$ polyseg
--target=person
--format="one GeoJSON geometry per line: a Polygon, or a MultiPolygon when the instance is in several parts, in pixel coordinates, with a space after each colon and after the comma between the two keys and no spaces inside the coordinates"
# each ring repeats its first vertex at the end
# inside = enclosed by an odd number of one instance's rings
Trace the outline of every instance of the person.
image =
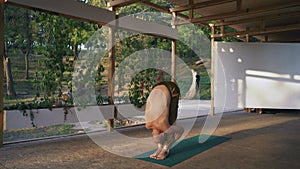
{"type": "Polygon", "coordinates": [[[196,76],[196,80],[197,90],[196,90],[197,92],[200,87],[200,75],[198,73],[196,76]]]}
{"type": "Polygon", "coordinates": [[[150,155],[150,158],[158,160],[162,160],[166,158],[169,154],[171,146],[181,137],[184,131],[183,127],[176,125],[175,122],[177,118],[178,107],[178,103],[180,94],[180,91],[177,85],[173,82],[161,82],[154,86],[147,99],[145,115],[146,129],[152,129],[153,142],[157,145],[157,149],[154,153],[150,155]]]}

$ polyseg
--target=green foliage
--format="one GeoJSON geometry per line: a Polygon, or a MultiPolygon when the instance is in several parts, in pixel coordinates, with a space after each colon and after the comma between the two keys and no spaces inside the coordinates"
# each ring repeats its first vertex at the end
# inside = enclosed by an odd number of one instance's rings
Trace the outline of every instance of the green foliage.
{"type": "Polygon", "coordinates": [[[159,82],[167,81],[171,81],[171,76],[165,72],[155,69],[146,69],[139,73],[132,79],[130,84],[129,87],[129,98],[132,104],[133,104],[137,107],[140,108],[145,104],[148,97],[150,93],[153,86],[159,82]]]}
{"type": "Polygon", "coordinates": [[[62,135],[70,134],[74,134],[78,132],[78,130],[74,129],[73,130],[74,125],[66,124],[62,125],[57,125],[46,127],[38,127],[27,129],[6,130],[5,130],[3,134],[4,136],[4,142],[16,141],[21,140],[31,139],[33,138],[48,137],[62,135]]]}
{"type": "Polygon", "coordinates": [[[52,110],[52,107],[55,102],[56,101],[52,99],[47,97],[45,97],[43,98],[38,100],[36,99],[32,101],[25,103],[26,102],[21,102],[14,105],[9,106],[5,106],[4,109],[5,110],[19,110],[22,114],[23,116],[28,117],[30,118],[32,126],[35,127],[36,127],[35,123],[34,122],[34,114],[37,113],[38,113],[38,109],[47,108],[51,110],[52,110]],[[33,110],[35,109],[36,111],[33,110]]]}
{"type": "MultiPolygon", "coordinates": [[[[109,98],[101,95],[101,85],[106,85],[105,68],[107,68],[107,62],[91,59],[100,56],[104,59],[107,59],[107,53],[98,53],[98,56],[93,55],[93,51],[84,52],[81,48],[84,43],[87,50],[94,49],[107,49],[107,45],[104,41],[102,44],[95,43],[97,39],[90,40],[92,35],[96,33],[99,37],[105,36],[97,33],[98,25],[65,18],[51,14],[26,10],[8,6],[6,14],[6,35],[7,52],[17,55],[19,50],[23,51],[28,50],[32,55],[41,56],[36,65],[32,78],[33,86],[36,91],[36,97],[47,97],[55,100],[60,97],[63,91],[68,91],[73,92],[71,88],[82,88],[80,92],[82,96],[80,104],[85,105],[90,104],[96,94],[96,104],[100,105],[106,103],[109,98]],[[75,70],[70,58],[83,59],[88,54],[89,64],[81,64],[81,69],[86,71],[75,70]],[[72,73],[78,73],[77,80],[87,83],[72,83],[72,73]],[[95,88],[96,92],[90,94],[90,88],[95,88]],[[66,62],[62,61],[65,57],[66,62]],[[27,49],[30,45],[30,50],[27,49]],[[84,57],[79,56],[80,54],[84,57]]],[[[118,31],[116,36],[117,40],[122,39],[116,43],[116,67],[134,52],[153,48],[171,51],[171,40],[138,34],[134,34],[124,31],[118,31]],[[128,37],[123,40],[122,37],[128,37]]],[[[129,89],[129,93],[118,96],[123,99],[129,98],[132,103],[139,107],[144,104],[151,88],[154,84],[158,82],[158,77],[161,72],[153,69],[149,69],[141,72],[134,77],[129,84],[126,84],[127,77],[125,71],[123,76],[119,76],[117,87],[120,92],[124,89],[129,89]]],[[[190,39],[190,35],[197,34],[205,37],[209,37],[210,29],[200,26],[195,26],[200,29],[191,29],[181,26],[178,29],[183,41],[177,41],[177,55],[188,65],[192,68],[198,71],[206,71],[199,69],[193,65],[195,61],[199,59],[198,53],[203,57],[209,57],[200,46],[198,42],[202,42],[206,39],[201,39],[194,41],[190,39]],[[184,42],[190,43],[186,44],[184,42]]],[[[129,6],[118,9],[118,13],[133,14],[143,12],[156,12],[157,10],[137,3],[129,6]]],[[[95,6],[105,7],[107,1],[87,0],[78,0],[84,3],[88,3],[95,6]]],[[[155,0],[151,2],[169,7],[173,5],[161,0],[155,0]]],[[[150,15],[142,19],[153,21],[157,19],[150,15]]],[[[170,76],[165,73],[166,80],[170,80],[170,76]]],[[[210,94],[203,91],[202,95],[208,95],[210,94]]],[[[106,35],[108,32],[100,32],[106,35]]]]}

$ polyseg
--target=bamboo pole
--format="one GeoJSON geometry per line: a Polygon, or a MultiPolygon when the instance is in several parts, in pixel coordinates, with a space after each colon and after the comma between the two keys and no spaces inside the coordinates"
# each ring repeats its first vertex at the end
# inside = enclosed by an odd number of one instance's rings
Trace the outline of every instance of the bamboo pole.
{"type": "Polygon", "coordinates": [[[1,56],[0,61],[0,148],[3,144],[3,140],[4,122],[4,118],[3,101],[4,91],[3,87],[4,83],[4,58],[3,60],[4,52],[4,0],[0,0],[0,58],[1,56]]]}
{"type": "Polygon", "coordinates": [[[214,86],[215,80],[214,73],[215,65],[214,61],[215,63],[214,52],[214,44],[215,40],[214,36],[215,32],[215,27],[213,23],[211,26],[210,24],[211,28],[211,102],[210,115],[213,116],[215,115],[215,107],[214,100],[215,102],[214,93],[214,86]]]}

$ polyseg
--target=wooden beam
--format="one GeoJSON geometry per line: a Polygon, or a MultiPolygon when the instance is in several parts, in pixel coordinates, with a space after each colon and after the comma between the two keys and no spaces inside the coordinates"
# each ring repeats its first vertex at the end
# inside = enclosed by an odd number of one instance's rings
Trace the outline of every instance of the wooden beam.
{"type": "Polygon", "coordinates": [[[159,5],[146,0],[142,0],[140,1],[141,3],[153,8],[163,12],[170,13],[169,8],[164,7],[159,5]]]}
{"type": "MultiPolygon", "coordinates": [[[[189,19],[193,19],[194,17],[194,8],[191,8],[189,11],[189,19]]],[[[194,4],[194,0],[189,0],[189,5],[193,6],[194,4]]]]}
{"type": "Polygon", "coordinates": [[[5,50],[4,43],[4,2],[5,2],[4,0],[0,0],[0,148],[3,144],[3,139],[4,121],[4,112],[3,108],[4,108],[3,104],[4,88],[3,90],[4,82],[4,48],[5,50]]]}
{"type": "Polygon", "coordinates": [[[170,11],[173,12],[180,12],[187,11],[191,9],[197,9],[207,7],[218,5],[226,3],[228,3],[236,1],[237,0],[209,0],[211,1],[207,1],[193,4],[188,4],[188,5],[175,8],[170,8],[170,11]]]}
{"type": "Polygon", "coordinates": [[[167,26],[151,22],[149,22],[139,19],[137,19],[131,16],[120,16],[116,25],[112,25],[112,26],[116,26],[119,28],[140,33],[158,37],[162,38],[171,39],[176,39],[178,38],[178,34],[177,30],[172,28],[172,27],[167,26]]]}
{"type": "Polygon", "coordinates": [[[205,22],[210,21],[226,19],[243,16],[251,15],[260,14],[272,11],[274,11],[286,8],[298,6],[300,5],[300,1],[296,1],[296,2],[280,4],[281,5],[276,5],[265,7],[254,9],[253,10],[245,9],[240,11],[236,11],[220,14],[208,16],[205,16],[200,18],[196,18],[191,20],[192,23],[207,23],[205,22]]]}
{"type": "MultiPolygon", "coordinates": [[[[141,3],[153,8],[163,12],[172,14],[172,13],[169,9],[169,8],[161,6],[146,0],[142,0],[140,1],[141,3]]],[[[190,18],[186,15],[177,13],[177,16],[182,18],[186,19],[190,18]]]]}
{"type": "MultiPolygon", "coordinates": [[[[174,12],[171,12],[169,8],[163,7],[161,6],[148,1],[149,0],[142,0],[140,1],[141,3],[153,8],[158,10],[164,12],[172,14],[174,12]]],[[[185,19],[187,23],[190,23],[190,16],[189,16],[179,13],[176,14],[178,18],[179,17],[185,19]]],[[[209,25],[205,23],[201,23],[201,25],[208,27],[209,27],[209,25]]],[[[175,25],[180,25],[176,23],[171,23],[175,25]]]]}
{"type": "Polygon", "coordinates": [[[108,7],[113,7],[118,8],[116,7],[121,7],[133,4],[140,1],[141,0],[110,0],[107,4],[108,7]]]}
{"type": "Polygon", "coordinates": [[[263,19],[263,21],[279,19],[279,18],[286,17],[296,16],[300,15],[300,11],[295,11],[297,12],[287,12],[275,14],[269,15],[258,16],[260,17],[255,16],[250,18],[234,20],[230,21],[221,21],[216,23],[215,25],[218,26],[234,25],[248,23],[261,22],[263,19]]]}
{"type": "Polygon", "coordinates": [[[223,34],[218,34],[212,35],[216,38],[225,37],[234,37],[232,36],[241,37],[246,36],[247,34],[252,36],[259,35],[271,34],[275,33],[291,31],[300,30],[300,24],[293,24],[289,25],[279,26],[266,28],[263,30],[254,30],[244,31],[234,32],[230,32],[223,34]]]}
{"type": "Polygon", "coordinates": [[[215,76],[214,78],[215,72],[214,74],[215,64],[214,52],[214,48],[215,36],[214,38],[215,32],[215,27],[213,24],[209,26],[211,26],[211,74],[210,72],[211,76],[211,100],[210,115],[213,116],[215,115],[215,103],[214,105],[215,98],[214,96],[215,92],[214,87],[215,89],[215,76]]]}
{"type": "Polygon", "coordinates": [[[282,43],[299,43],[300,42],[300,38],[298,37],[294,38],[280,39],[272,39],[271,41],[269,35],[267,40],[269,41],[267,42],[271,42],[275,43],[273,42],[282,43]]]}
{"type": "Polygon", "coordinates": [[[6,2],[7,4],[34,10],[39,10],[41,11],[53,13],[59,15],[70,18],[87,22],[90,22],[102,25],[106,25],[106,24],[114,21],[116,16],[117,15],[113,12],[106,9],[96,7],[80,2],[79,2],[72,0],[40,0],[7,0],[6,2]]]}
{"type": "MultiPolygon", "coordinates": [[[[115,55],[116,52],[115,47],[115,39],[116,27],[114,26],[110,27],[109,28],[108,47],[109,51],[108,52],[109,64],[109,68],[108,73],[109,71],[108,82],[108,91],[109,103],[110,105],[114,105],[114,99],[113,101],[114,95],[114,81],[115,65],[116,56],[115,55]]],[[[107,130],[110,131],[114,128],[114,119],[109,119],[107,123],[107,130]]],[[[115,11],[115,8],[113,7],[110,8],[111,11],[115,11]]],[[[114,118],[116,115],[115,113],[114,118]]],[[[115,19],[117,19],[116,17],[115,19]]],[[[116,114],[116,111],[115,112],[116,114]]]]}
{"type": "Polygon", "coordinates": [[[6,3],[10,5],[26,8],[33,10],[38,10],[51,13],[62,16],[82,21],[96,23],[105,26],[117,26],[121,29],[124,29],[144,34],[148,34],[154,36],[171,39],[177,39],[178,34],[176,30],[175,30],[170,27],[154,23],[131,17],[128,17],[121,19],[120,23],[116,23],[116,16],[115,11],[110,11],[106,9],[95,7],[84,3],[71,0],[42,0],[44,1],[38,0],[7,0],[6,3]]]}
{"type": "Polygon", "coordinates": [[[236,9],[237,7],[236,11],[241,11],[242,5],[242,1],[241,0],[237,0],[236,3],[236,9]]]}

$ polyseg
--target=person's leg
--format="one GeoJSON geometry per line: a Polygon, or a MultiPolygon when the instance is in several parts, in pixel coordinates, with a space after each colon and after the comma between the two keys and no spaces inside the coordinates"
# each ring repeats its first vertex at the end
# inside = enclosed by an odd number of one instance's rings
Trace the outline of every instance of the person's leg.
{"type": "Polygon", "coordinates": [[[184,131],[184,130],[181,126],[173,125],[172,126],[171,125],[167,131],[164,131],[164,139],[163,144],[161,150],[157,156],[156,154],[156,159],[158,160],[162,160],[166,158],[169,154],[169,152],[172,146],[182,135],[184,131]]]}
{"type": "Polygon", "coordinates": [[[152,133],[153,137],[153,142],[157,145],[157,149],[154,153],[150,155],[150,158],[156,159],[157,158],[157,154],[158,156],[162,150],[164,138],[164,134],[159,131],[160,130],[153,129],[152,133]]]}
{"type": "Polygon", "coordinates": [[[148,129],[152,129],[152,134],[154,143],[158,146],[156,152],[150,155],[150,158],[156,159],[159,154],[161,153],[165,138],[165,134],[162,132],[167,130],[170,126],[168,122],[168,115],[170,99],[170,95],[168,90],[165,86],[161,85],[160,86],[156,86],[151,92],[147,100],[146,107],[145,116],[146,128],[148,129]]]}
{"type": "MultiPolygon", "coordinates": [[[[166,158],[173,143],[178,140],[181,136],[183,132],[183,128],[179,126],[173,125],[171,126],[169,122],[169,109],[171,98],[169,89],[163,85],[156,86],[150,94],[147,100],[145,117],[146,123],[146,129],[152,129],[153,141],[157,144],[157,148],[156,152],[149,156],[158,160],[162,160],[166,158]]],[[[176,115],[177,118],[177,112],[176,115]]]]}

